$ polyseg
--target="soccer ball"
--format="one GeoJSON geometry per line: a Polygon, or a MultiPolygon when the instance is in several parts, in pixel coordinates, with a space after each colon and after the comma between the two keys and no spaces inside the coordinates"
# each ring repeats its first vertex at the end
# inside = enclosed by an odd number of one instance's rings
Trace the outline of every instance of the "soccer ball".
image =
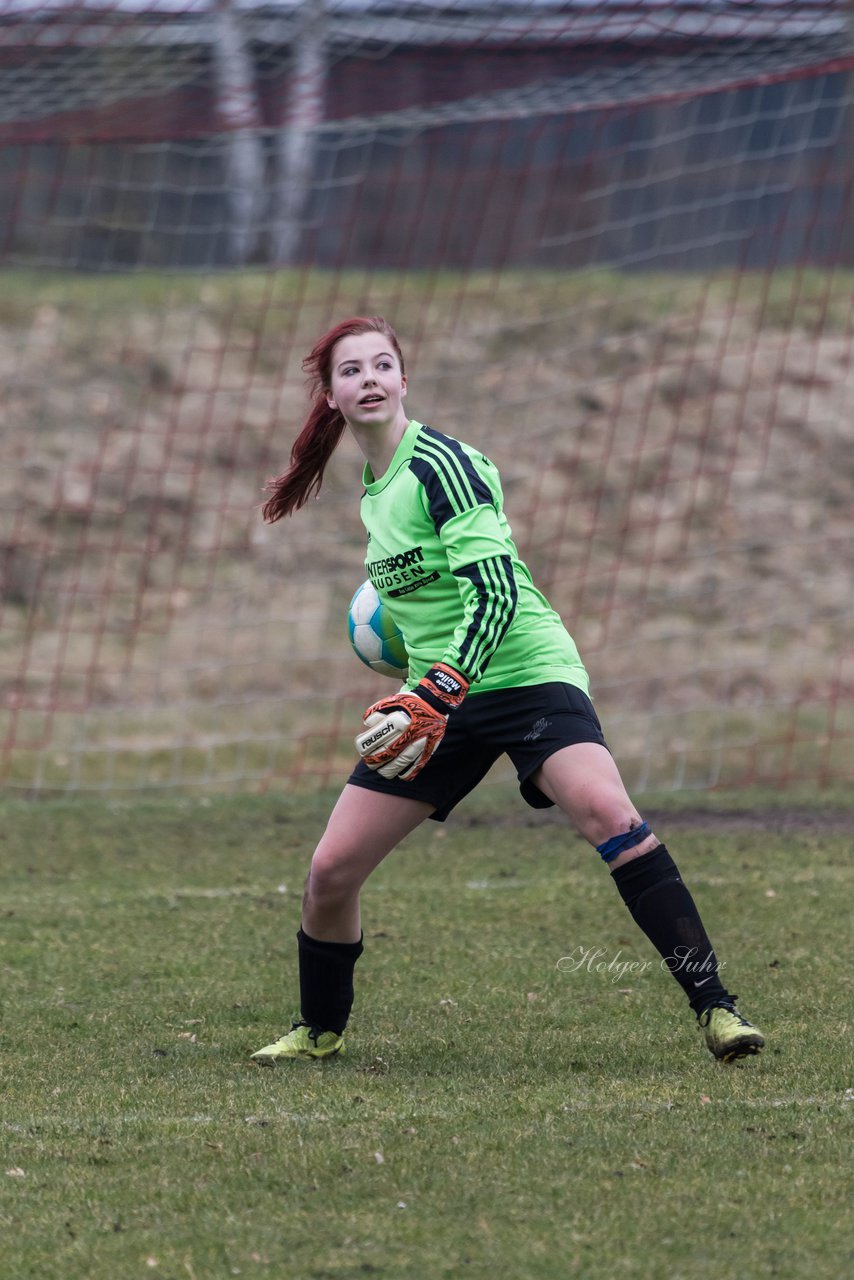
{"type": "Polygon", "coordinates": [[[361,661],[378,673],[400,681],[406,678],[408,670],[408,657],[402,634],[394,622],[387,608],[382,604],[376,591],[370,580],[366,580],[356,591],[350,603],[348,619],[349,638],[355,652],[361,661]]]}

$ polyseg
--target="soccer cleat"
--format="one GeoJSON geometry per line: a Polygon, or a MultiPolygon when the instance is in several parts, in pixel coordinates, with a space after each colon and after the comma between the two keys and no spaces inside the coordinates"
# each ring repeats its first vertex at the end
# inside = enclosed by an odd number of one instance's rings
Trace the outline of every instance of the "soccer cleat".
{"type": "Polygon", "coordinates": [[[739,1013],[733,1002],[722,1002],[705,1009],[698,1019],[700,1026],[704,1029],[707,1046],[712,1054],[720,1061],[728,1063],[744,1056],[758,1054],[764,1046],[764,1038],[758,1029],[739,1013]]]}
{"type": "Polygon", "coordinates": [[[304,1058],[321,1059],[333,1056],[343,1051],[343,1036],[331,1030],[319,1031],[303,1021],[292,1024],[291,1030],[276,1041],[264,1047],[251,1055],[252,1060],[271,1065],[282,1059],[304,1058]]]}

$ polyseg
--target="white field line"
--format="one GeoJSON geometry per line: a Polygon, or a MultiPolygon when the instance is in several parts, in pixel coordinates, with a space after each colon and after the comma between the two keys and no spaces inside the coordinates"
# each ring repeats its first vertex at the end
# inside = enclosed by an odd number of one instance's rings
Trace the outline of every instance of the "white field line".
{"type": "Polygon", "coordinates": [[[3,1122],[0,1126],[4,1131],[27,1136],[40,1136],[39,1130],[54,1128],[70,1131],[90,1132],[95,1129],[108,1129],[126,1125],[138,1125],[172,1127],[192,1127],[209,1125],[238,1124],[265,1126],[276,1121],[290,1121],[298,1123],[324,1121],[327,1117],[318,1113],[294,1113],[276,1110],[262,1116],[250,1115],[243,1116],[199,1114],[187,1115],[157,1114],[135,1111],[106,1115],[97,1114],[81,1119],[58,1115],[35,1116],[19,1122],[3,1122]]]}
{"type": "Polygon", "coordinates": [[[274,893],[283,895],[287,893],[287,885],[279,884],[275,886],[249,886],[213,887],[208,888],[198,887],[177,888],[166,890],[146,890],[135,896],[146,899],[166,898],[171,899],[179,898],[222,899],[232,897],[252,897],[274,893]]]}
{"type": "Polygon", "coordinates": [[[690,1102],[660,1102],[604,1101],[574,1100],[562,1105],[561,1111],[596,1111],[629,1110],[639,1113],[646,1111],[674,1111],[697,1107],[744,1107],[752,1109],[779,1109],[785,1107],[842,1107],[854,1102],[854,1089],[846,1089],[843,1094],[792,1096],[762,1099],[716,1098],[705,1095],[690,1102]]]}
{"type": "MultiPolygon", "coordinates": [[[[827,867],[819,870],[810,869],[793,877],[780,878],[771,867],[761,884],[748,881],[745,876],[722,876],[705,874],[689,867],[685,877],[690,886],[737,888],[749,896],[753,892],[766,894],[769,887],[774,887],[774,896],[808,894],[820,884],[848,884],[852,874],[849,867],[827,867]]],[[[162,900],[167,903],[182,899],[221,900],[232,898],[254,898],[274,894],[287,895],[288,886],[280,883],[275,885],[181,886],[145,889],[112,895],[98,892],[97,906],[106,907],[113,903],[162,900]]],[[[92,905],[92,896],[87,893],[69,893],[63,888],[41,887],[18,904],[11,896],[7,904],[19,911],[43,901],[58,906],[92,905]]],[[[522,889],[541,881],[509,877],[505,879],[473,879],[466,882],[465,888],[474,892],[522,889]]],[[[386,886],[379,884],[372,887],[373,894],[383,892],[386,886]]]]}
{"type": "MultiPolygon", "coordinates": [[[[135,1111],[77,1119],[62,1115],[29,1116],[25,1122],[4,1121],[0,1127],[6,1132],[36,1136],[33,1131],[51,1127],[74,1131],[89,1131],[97,1127],[109,1128],[124,1125],[140,1125],[171,1127],[232,1124],[236,1123],[264,1126],[276,1121],[288,1121],[300,1124],[326,1121],[327,1117],[320,1112],[296,1113],[272,1108],[263,1115],[236,1116],[231,1114],[160,1115],[135,1111]]],[[[632,1100],[609,1100],[605,1101],[571,1100],[561,1105],[561,1112],[597,1112],[628,1111],[634,1113],[669,1111],[687,1111],[702,1107],[742,1107],[754,1110],[775,1110],[787,1107],[818,1107],[839,1108],[854,1103],[854,1089],[847,1089],[842,1093],[811,1095],[791,1095],[761,1099],[711,1098],[704,1095],[690,1101],[632,1100]]]]}
{"type": "MultiPolygon", "coordinates": [[[[286,884],[281,883],[273,885],[201,886],[167,887],[138,890],[134,892],[121,892],[111,895],[99,891],[96,898],[87,893],[68,893],[59,888],[55,891],[48,886],[41,887],[27,898],[26,906],[41,901],[56,905],[78,906],[95,904],[101,907],[137,901],[151,901],[162,900],[167,903],[182,899],[219,900],[233,898],[255,898],[274,894],[285,895],[289,892],[286,884]]],[[[23,903],[19,909],[24,909],[23,903]]]]}

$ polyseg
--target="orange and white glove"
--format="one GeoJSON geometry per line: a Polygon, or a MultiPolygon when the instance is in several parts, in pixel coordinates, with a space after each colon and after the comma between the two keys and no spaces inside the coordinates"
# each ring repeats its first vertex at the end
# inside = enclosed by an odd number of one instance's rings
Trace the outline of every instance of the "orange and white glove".
{"type": "Polygon", "coordinates": [[[364,714],[365,731],[355,737],[355,746],[365,764],[385,777],[412,780],[426,765],[444,736],[450,712],[460,705],[469,689],[469,680],[446,664],[438,663],[428,671],[413,691],[399,693],[374,703],[364,714]]]}

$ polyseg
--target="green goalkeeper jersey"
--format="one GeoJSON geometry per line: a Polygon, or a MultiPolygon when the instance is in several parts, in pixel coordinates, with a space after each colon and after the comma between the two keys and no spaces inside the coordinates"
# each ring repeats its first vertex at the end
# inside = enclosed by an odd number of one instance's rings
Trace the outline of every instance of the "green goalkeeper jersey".
{"type": "Polygon", "coordinates": [[[369,537],[365,569],[403,635],[409,657],[409,687],[413,687],[431,666],[440,660],[466,675],[472,682],[471,694],[562,680],[588,691],[588,677],[577,650],[560,617],[534,585],[527,567],[519,558],[503,508],[503,496],[497,468],[477,450],[416,421],[410,421],[387,470],[378,480],[366,464],[361,516],[369,537]]]}

